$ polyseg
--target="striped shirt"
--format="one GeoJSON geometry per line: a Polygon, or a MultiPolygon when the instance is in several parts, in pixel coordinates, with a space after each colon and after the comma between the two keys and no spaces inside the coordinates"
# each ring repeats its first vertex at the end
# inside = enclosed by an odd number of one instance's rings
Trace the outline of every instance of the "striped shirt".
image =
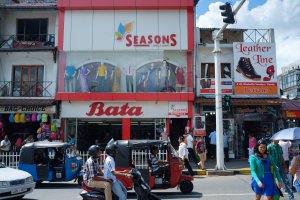
{"type": "Polygon", "coordinates": [[[115,163],[114,158],[108,155],[105,160],[104,167],[104,178],[108,179],[112,179],[115,182],[117,180],[115,175],[112,174],[113,171],[115,171],[115,163]]]}
{"type": "Polygon", "coordinates": [[[282,167],[283,165],[283,153],[282,148],[279,144],[277,145],[276,145],[272,143],[267,146],[268,153],[271,155],[272,159],[276,165],[278,167],[282,167]]]}
{"type": "Polygon", "coordinates": [[[98,171],[100,167],[98,160],[99,159],[94,159],[91,157],[90,156],[86,162],[86,163],[84,171],[83,179],[85,183],[87,183],[95,177],[97,176],[98,172],[98,171]]]}
{"type": "Polygon", "coordinates": [[[156,156],[152,154],[150,156],[151,166],[152,172],[154,172],[158,170],[159,168],[159,166],[158,161],[159,161],[157,156],[156,156]]]}

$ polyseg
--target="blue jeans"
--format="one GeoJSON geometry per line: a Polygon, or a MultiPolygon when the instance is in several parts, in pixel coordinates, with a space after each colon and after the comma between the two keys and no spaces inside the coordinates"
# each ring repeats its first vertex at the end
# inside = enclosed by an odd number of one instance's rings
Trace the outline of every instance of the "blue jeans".
{"type": "Polygon", "coordinates": [[[297,179],[296,181],[295,179],[294,186],[298,194],[300,195],[300,185],[297,179]]]}
{"type": "Polygon", "coordinates": [[[290,185],[285,169],[283,167],[279,167],[278,169],[281,177],[282,178],[283,186],[285,190],[288,194],[290,200],[294,200],[294,196],[291,188],[290,185]]]}
{"type": "Polygon", "coordinates": [[[126,200],[127,198],[127,190],[122,183],[118,180],[117,180],[113,182],[112,185],[112,190],[114,194],[118,196],[119,200],[126,200]]]}

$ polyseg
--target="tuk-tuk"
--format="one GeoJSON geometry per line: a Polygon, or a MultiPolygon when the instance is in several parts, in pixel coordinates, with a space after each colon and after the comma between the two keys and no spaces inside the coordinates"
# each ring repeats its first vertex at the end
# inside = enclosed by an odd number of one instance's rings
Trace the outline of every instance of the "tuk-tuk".
{"type": "Polygon", "coordinates": [[[40,141],[26,144],[21,148],[20,153],[20,159],[18,169],[25,171],[31,174],[35,182],[40,183],[44,181],[55,182],[69,181],[77,178],[78,173],[81,169],[83,162],[82,158],[78,154],[74,147],[67,143],[57,142],[40,141]]]}
{"type": "MultiPolygon", "coordinates": [[[[149,185],[153,189],[164,189],[173,188],[179,186],[181,192],[186,194],[191,193],[193,189],[192,176],[182,174],[184,164],[179,158],[177,153],[173,147],[169,142],[158,140],[119,140],[114,142],[117,148],[117,152],[115,160],[116,164],[116,170],[124,170],[129,169],[133,167],[137,168],[141,173],[144,179],[149,185]],[[159,160],[163,161],[168,164],[170,176],[169,184],[164,184],[162,174],[156,174],[151,171],[151,166],[150,157],[151,153],[150,151],[152,147],[157,147],[159,151],[158,154],[159,160]]],[[[127,189],[132,189],[133,185],[131,179],[124,176],[120,176],[116,178],[118,178],[124,185],[127,189]]]]}

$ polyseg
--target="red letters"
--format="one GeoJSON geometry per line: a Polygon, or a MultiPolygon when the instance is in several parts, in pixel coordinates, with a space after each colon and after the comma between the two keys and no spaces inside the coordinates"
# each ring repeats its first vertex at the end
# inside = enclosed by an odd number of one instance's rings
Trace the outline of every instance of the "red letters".
{"type": "Polygon", "coordinates": [[[154,44],[156,46],[175,46],[177,45],[176,34],[166,35],[154,35],[156,36],[150,35],[146,36],[142,35],[141,36],[129,34],[127,34],[125,38],[126,40],[126,45],[127,47],[131,47],[132,45],[136,47],[148,47],[152,44],[154,44]]]}
{"type": "Polygon", "coordinates": [[[90,111],[85,115],[90,116],[94,116],[92,115],[100,116],[104,115],[109,116],[127,116],[125,115],[132,116],[139,116],[143,114],[142,109],[142,107],[139,107],[135,106],[129,107],[128,103],[127,103],[120,107],[118,106],[109,106],[106,108],[105,109],[105,104],[102,102],[95,102],[90,105],[90,111]]]}

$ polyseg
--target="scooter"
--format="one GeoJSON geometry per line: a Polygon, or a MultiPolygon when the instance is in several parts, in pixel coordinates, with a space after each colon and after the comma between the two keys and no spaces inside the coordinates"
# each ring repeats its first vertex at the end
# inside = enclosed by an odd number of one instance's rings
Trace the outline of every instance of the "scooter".
{"type": "Polygon", "coordinates": [[[146,183],[141,175],[140,171],[136,170],[138,169],[133,168],[129,173],[132,175],[132,180],[134,184],[134,189],[137,195],[137,200],[161,200],[158,196],[152,193],[151,190],[150,186],[146,183]]]}
{"type": "MultiPolygon", "coordinates": [[[[137,195],[137,200],[161,200],[158,196],[152,193],[151,192],[150,186],[146,183],[141,175],[141,173],[136,169],[134,168],[129,171],[129,174],[133,175],[132,176],[132,180],[134,184],[134,189],[137,195]]],[[[90,188],[85,185],[83,181],[82,183],[82,187],[83,191],[79,194],[82,196],[83,200],[105,200],[105,197],[103,189],[90,188]]],[[[113,200],[117,200],[118,199],[113,193],[113,200]]]]}

